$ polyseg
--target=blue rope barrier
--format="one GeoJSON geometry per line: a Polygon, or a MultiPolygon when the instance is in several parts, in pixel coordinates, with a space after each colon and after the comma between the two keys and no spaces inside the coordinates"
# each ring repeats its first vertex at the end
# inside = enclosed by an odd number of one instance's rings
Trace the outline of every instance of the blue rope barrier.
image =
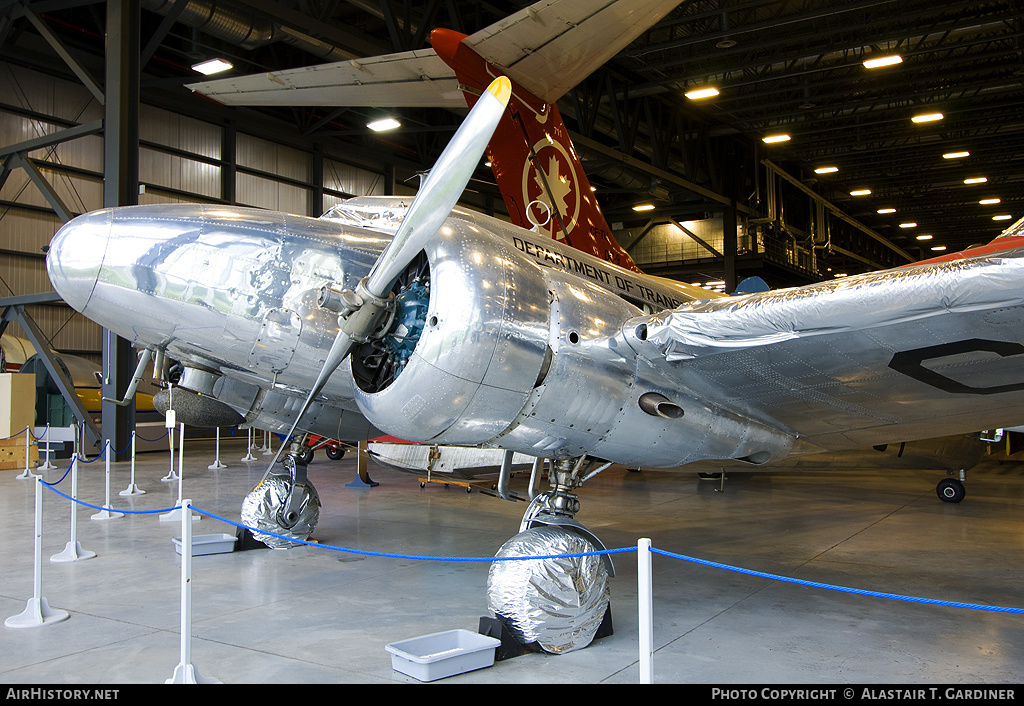
{"type": "MultiPolygon", "coordinates": [[[[847,587],[800,579],[739,567],[658,549],[652,546],[651,553],[696,564],[776,581],[858,595],[931,605],[936,605],[1010,614],[1024,614],[1024,608],[1017,608],[932,599],[847,587]]],[[[197,513],[253,533],[271,536],[298,544],[340,552],[373,557],[442,562],[476,562],[521,561],[585,557],[629,553],[639,551],[636,546],[590,552],[565,554],[509,557],[467,557],[435,556],[389,553],[355,549],[297,539],[250,527],[194,506],[189,506],[197,513]]],[[[73,502],[101,511],[110,509],[89,504],[66,495],[47,482],[40,481],[55,493],[73,502]]],[[[175,506],[157,510],[118,510],[127,514],[152,514],[165,513],[182,507],[175,506]]]]}
{"type": "Polygon", "coordinates": [[[742,568],[665,551],[653,547],[649,550],[653,553],[697,564],[777,581],[842,592],[873,597],[878,597],[902,601],[997,612],[1024,614],[1024,609],[984,605],[915,597],[840,586],[799,579],[742,568]]]}
{"type": "Polygon", "coordinates": [[[618,549],[581,553],[522,557],[447,557],[388,553],[354,549],[294,539],[263,530],[257,529],[232,521],[196,507],[191,508],[200,514],[255,533],[271,536],[298,544],[322,548],[330,550],[367,556],[428,561],[467,562],[485,562],[520,560],[529,560],[582,557],[631,552],[637,551],[637,547],[627,547],[618,549]]]}
{"type": "MultiPolygon", "coordinates": [[[[115,509],[108,507],[96,506],[74,498],[59,491],[54,486],[43,481],[41,481],[43,485],[48,487],[55,493],[71,501],[90,508],[101,511],[115,509]]],[[[165,513],[180,508],[180,506],[173,506],[167,508],[156,510],[136,510],[118,509],[117,512],[121,512],[125,514],[150,514],[165,513]]]]}

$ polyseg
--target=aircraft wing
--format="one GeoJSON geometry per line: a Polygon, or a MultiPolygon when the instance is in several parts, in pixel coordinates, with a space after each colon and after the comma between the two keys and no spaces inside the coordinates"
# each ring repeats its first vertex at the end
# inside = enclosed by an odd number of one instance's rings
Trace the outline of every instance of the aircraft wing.
{"type": "Polygon", "coordinates": [[[797,436],[805,451],[845,449],[909,439],[932,438],[971,428],[979,430],[1005,426],[1024,415],[1024,246],[988,255],[866,274],[800,288],[694,302],[656,315],[629,320],[623,330],[632,348],[680,392],[797,436]]]}
{"type": "MultiPolygon", "coordinates": [[[[475,51],[519,85],[547,102],[554,102],[679,4],[679,0],[542,0],[470,36],[464,41],[475,51]]],[[[297,106],[441,107],[464,109],[466,105],[454,73],[431,49],[426,49],[262,74],[195,83],[186,87],[228,105],[297,106]]]]}

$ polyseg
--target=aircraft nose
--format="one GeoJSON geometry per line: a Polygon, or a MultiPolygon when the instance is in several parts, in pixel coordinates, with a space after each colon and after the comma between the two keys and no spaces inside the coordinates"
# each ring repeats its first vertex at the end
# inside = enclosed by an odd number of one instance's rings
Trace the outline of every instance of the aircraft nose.
{"type": "Polygon", "coordinates": [[[92,295],[105,257],[111,229],[111,213],[108,208],[76,217],[60,228],[51,241],[46,258],[48,275],[54,288],[69,306],[80,312],[84,311],[92,295]]]}

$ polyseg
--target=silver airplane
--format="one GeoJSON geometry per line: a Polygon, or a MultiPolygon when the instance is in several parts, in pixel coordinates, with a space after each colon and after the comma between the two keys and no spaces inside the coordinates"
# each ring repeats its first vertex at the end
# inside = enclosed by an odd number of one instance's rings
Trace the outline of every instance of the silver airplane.
{"type": "MultiPolygon", "coordinates": [[[[557,99],[673,8],[676,0],[542,0],[470,36],[439,28],[430,34],[430,48],[275,72],[203,81],[188,87],[226,105],[293,106],[429,106],[459,110],[501,73],[512,78],[513,94],[505,119],[500,121],[486,153],[512,222],[631,270],[641,272],[615,238],[599,207],[557,105],[557,99]]],[[[908,440],[859,449],[793,457],[756,466],[766,472],[806,469],[861,468],[930,469],[960,475],[943,479],[935,490],[944,502],[961,502],[967,470],[978,464],[988,450],[989,440],[976,433],[943,438],[908,440]]],[[[432,444],[427,449],[404,443],[372,442],[367,447],[375,462],[449,483],[502,472],[500,450],[432,444]]],[[[753,470],[749,462],[716,460],[688,463],[678,471],[723,479],[726,472],[753,470]]],[[[672,307],[671,299],[635,296],[630,300],[648,313],[672,307]]],[[[531,468],[517,455],[515,470],[531,468]]]]}
{"type": "Polygon", "coordinates": [[[536,495],[522,521],[524,533],[547,527],[569,528],[600,548],[600,541],[576,520],[580,484],[613,463],[659,469],[697,461],[741,461],[753,467],[802,456],[1024,424],[1024,382],[1018,356],[1024,354],[1024,218],[988,245],[903,268],[802,287],[731,297],[711,297],[701,288],[648,276],[518,226],[455,206],[513,95],[509,80],[500,76],[484,91],[414,198],[352,198],[318,219],[244,208],[182,204],[102,209],[71,220],[54,237],[46,259],[51,282],[69,305],[157,359],[173,358],[185,367],[178,385],[168,386],[176,413],[184,423],[249,423],[300,440],[270,472],[284,490],[262,514],[268,528],[304,538],[318,502],[299,455],[303,433],[350,441],[386,434],[412,441],[496,449],[550,460],[550,490],[536,495]]]}

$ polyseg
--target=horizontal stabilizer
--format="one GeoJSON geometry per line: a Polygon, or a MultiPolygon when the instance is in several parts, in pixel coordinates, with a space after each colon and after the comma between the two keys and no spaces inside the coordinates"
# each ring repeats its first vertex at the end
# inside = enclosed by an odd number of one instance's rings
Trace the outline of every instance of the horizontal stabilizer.
{"type": "MultiPolygon", "coordinates": [[[[498,70],[541,99],[553,103],[653,25],[678,4],[678,0],[542,0],[466,38],[466,44],[498,70]]],[[[444,107],[460,109],[466,107],[453,71],[430,48],[283,71],[194,83],[186,87],[228,105],[394,107],[444,107]]]]}

